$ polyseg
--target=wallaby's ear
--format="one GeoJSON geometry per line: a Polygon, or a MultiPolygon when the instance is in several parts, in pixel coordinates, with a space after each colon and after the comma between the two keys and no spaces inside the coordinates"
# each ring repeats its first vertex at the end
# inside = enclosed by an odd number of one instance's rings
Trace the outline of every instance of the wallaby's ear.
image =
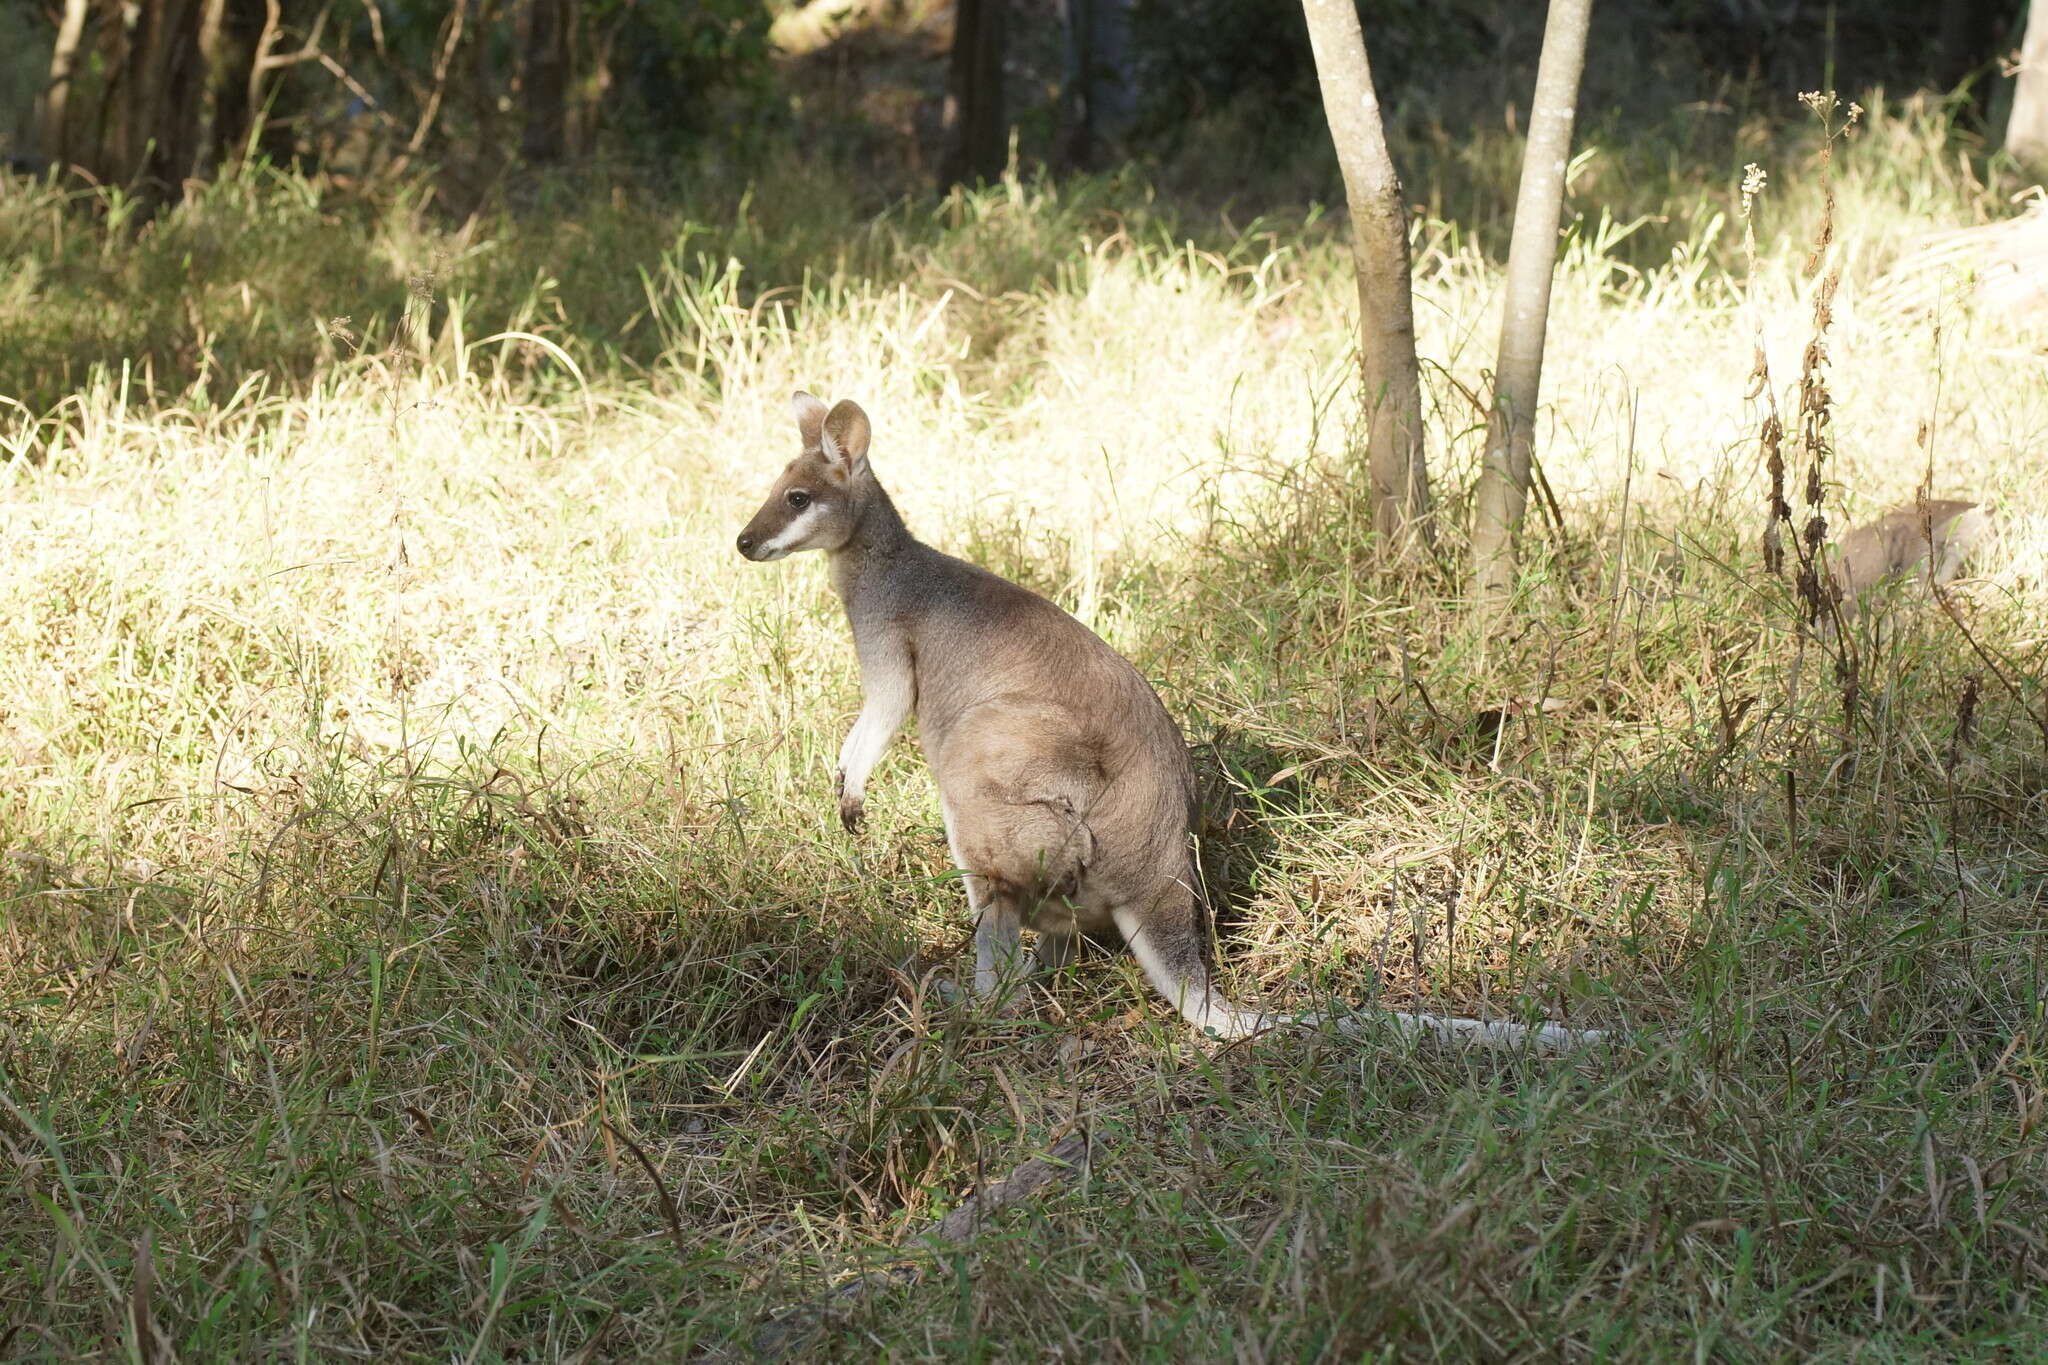
{"type": "Polygon", "coordinates": [[[822,434],[822,449],[827,459],[850,477],[866,471],[871,432],[869,419],[858,404],[848,398],[834,405],[824,419],[822,434]]]}
{"type": "Polygon", "coordinates": [[[792,395],[791,407],[800,431],[804,450],[820,448],[823,428],[829,410],[824,402],[808,392],[799,390],[792,395]]]}

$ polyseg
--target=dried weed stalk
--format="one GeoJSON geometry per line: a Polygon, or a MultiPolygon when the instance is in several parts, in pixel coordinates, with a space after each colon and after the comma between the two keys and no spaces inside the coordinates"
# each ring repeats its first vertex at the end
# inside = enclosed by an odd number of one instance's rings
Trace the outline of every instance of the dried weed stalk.
{"type": "MultiPolygon", "coordinates": [[[[1785,497],[1785,468],[1782,451],[1783,427],[1770,378],[1762,310],[1753,306],[1754,360],[1747,400],[1762,399],[1765,410],[1758,437],[1768,472],[1767,518],[1762,543],[1766,569],[1775,576],[1783,576],[1784,566],[1781,524],[1789,524],[1792,511],[1785,497]]],[[[1754,282],[1757,275],[1757,256],[1753,214],[1755,201],[1766,185],[1766,172],[1752,162],[1745,167],[1741,190],[1744,256],[1749,279],[1754,282]]]]}
{"type": "Polygon", "coordinates": [[[1824,467],[1833,453],[1829,434],[1833,403],[1825,380],[1828,363],[1827,335],[1831,327],[1833,301],[1840,282],[1840,264],[1828,255],[1834,240],[1835,201],[1831,175],[1834,146],[1855,124],[1863,110],[1852,102],[1839,125],[1834,121],[1839,102],[1833,92],[1807,92],[1800,99],[1820,119],[1823,137],[1819,152],[1819,177],[1823,195],[1821,219],[1803,273],[1814,281],[1811,332],[1802,354],[1799,387],[1797,450],[1807,466],[1804,493],[1806,520],[1796,544],[1798,563],[1796,584],[1808,626],[1831,620],[1844,646],[1837,665],[1848,698],[1856,687],[1854,652],[1841,630],[1841,590],[1826,566],[1827,523],[1824,511],[1824,467]]]}
{"type": "MultiPolygon", "coordinates": [[[[1804,466],[1804,524],[1794,527],[1794,511],[1787,495],[1786,433],[1770,378],[1761,305],[1754,309],[1754,361],[1748,398],[1764,402],[1758,437],[1768,476],[1766,523],[1762,544],[1765,566],[1774,577],[1786,574],[1786,530],[1792,529],[1793,577],[1802,632],[1820,635],[1832,655],[1842,699],[1845,737],[1852,730],[1861,702],[1861,658],[1843,617],[1841,588],[1828,563],[1828,523],[1824,507],[1826,467],[1833,453],[1831,442],[1832,399],[1827,384],[1828,336],[1833,320],[1833,301],[1840,282],[1840,263],[1829,253],[1835,238],[1835,203],[1831,175],[1834,148],[1862,116],[1861,107],[1851,102],[1844,111],[1833,92],[1807,92],[1800,99],[1821,121],[1822,139],[1818,157],[1823,212],[1802,274],[1813,283],[1810,333],[1801,357],[1793,454],[1804,466]]],[[[1765,185],[1764,171],[1753,164],[1746,168],[1742,189],[1745,258],[1754,282],[1756,269],[1754,201],[1765,185]]]]}

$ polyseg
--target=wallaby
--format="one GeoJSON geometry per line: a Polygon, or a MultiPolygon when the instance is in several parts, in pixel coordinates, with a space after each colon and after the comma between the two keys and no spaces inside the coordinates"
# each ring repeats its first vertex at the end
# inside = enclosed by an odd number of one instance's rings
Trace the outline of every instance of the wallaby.
{"type": "MultiPolygon", "coordinates": [[[[991,997],[1040,965],[1056,967],[1071,959],[1077,933],[1119,932],[1158,992],[1199,1030],[1232,1039],[1285,1023],[1316,1023],[1316,1016],[1259,1013],[1231,1004],[1213,986],[1190,834],[1196,787],[1184,738],[1150,685],[1097,635],[1050,601],[977,566],[934,550],[914,538],[869,466],[869,417],[850,399],[831,406],[801,391],[791,400],[802,444],[736,542],[741,555],[759,563],[823,549],[852,628],[866,702],[837,759],[838,814],[849,833],[858,829],[869,774],[913,709],[938,791],[949,845],[976,916],[974,994],[991,997]],[[1037,933],[1036,956],[1020,948],[1024,927],[1037,933]]],[[[1569,1046],[1599,1036],[1591,1031],[1399,1013],[1392,1018],[1407,1031],[1501,1045],[1569,1046]]]]}
{"type": "Polygon", "coordinates": [[[1987,513],[1977,503],[1947,499],[1931,499],[1903,504],[1844,534],[1836,544],[1832,570],[1842,594],[1842,613],[1853,617],[1863,597],[1886,580],[1916,575],[1924,582],[1943,586],[1958,577],[1966,560],[1992,539],[1993,525],[1987,513]]]}

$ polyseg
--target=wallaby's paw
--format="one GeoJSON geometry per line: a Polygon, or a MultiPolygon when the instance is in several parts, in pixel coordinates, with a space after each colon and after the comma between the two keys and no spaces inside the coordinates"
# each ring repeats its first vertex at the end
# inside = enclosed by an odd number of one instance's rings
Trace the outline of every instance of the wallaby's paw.
{"type": "Polygon", "coordinates": [[[948,1006],[969,1005],[976,1014],[992,1019],[1015,1018],[1030,1012],[1029,991],[1020,984],[1007,988],[975,988],[945,977],[936,977],[932,983],[932,992],[948,1006]]]}
{"type": "Polygon", "coordinates": [[[850,798],[842,795],[838,802],[839,817],[843,827],[850,834],[858,834],[864,822],[864,801],[857,797],[850,798]]]}
{"type": "Polygon", "coordinates": [[[992,1019],[1013,1019],[1022,1017],[1030,1013],[1029,992],[1020,987],[999,992],[979,1000],[978,1007],[983,1014],[992,1019]]]}

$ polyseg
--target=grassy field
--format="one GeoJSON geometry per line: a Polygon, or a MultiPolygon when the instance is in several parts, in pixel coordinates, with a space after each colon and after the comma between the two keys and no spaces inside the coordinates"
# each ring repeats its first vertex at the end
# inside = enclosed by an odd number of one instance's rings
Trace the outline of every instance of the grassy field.
{"type": "Polygon", "coordinates": [[[1978,308],[1952,275],[1917,312],[1884,303],[1885,272],[1916,234],[2004,211],[1936,117],[1912,105],[1877,109],[1839,161],[1829,516],[1877,511],[1919,484],[1991,502],[2004,536],[1949,613],[1907,601],[1858,627],[1856,696],[1759,559],[1757,328],[1786,413],[1813,323],[1803,262],[1819,217],[1813,136],[1760,146],[1759,265],[1743,267],[1733,164],[1672,183],[1655,220],[1604,218],[1596,151],[1558,275],[1538,449],[1563,517],[1534,524],[1522,597],[1491,626],[1462,608],[1454,560],[1497,321],[1498,268],[1455,221],[1417,224],[1417,300],[1448,546],[1444,566],[1387,565],[1373,548],[1348,446],[1357,418],[1346,249],[1324,215],[1173,211],[1132,174],[890,206],[769,166],[748,198],[577,198],[451,225],[410,200],[338,207],[307,181],[251,174],[127,237],[119,224],[21,184],[0,189],[0,537],[0,1358],[452,1361],[743,1358],[760,1319],[901,1256],[923,1275],[836,1318],[808,1356],[1030,1360],[2027,1359],[2048,1351],[2048,1027],[2044,1027],[2048,388],[2039,324],[1978,308]],[[1239,998],[1544,1015],[1627,1032],[1615,1046],[1559,1062],[1294,1033],[1221,1048],[1189,1038],[1123,955],[1093,953],[1003,1019],[941,1003],[969,933],[922,762],[906,739],[878,771],[861,837],[838,830],[829,764],[860,702],[851,644],[817,559],[748,565],[730,543],[794,443],[786,396],[858,397],[877,421],[875,467],[924,537],[1053,595],[1153,677],[1197,751],[1222,974],[1239,998]],[[1093,1161],[964,1247],[919,1250],[916,1229],[1077,1128],[1093,1161]]]}

